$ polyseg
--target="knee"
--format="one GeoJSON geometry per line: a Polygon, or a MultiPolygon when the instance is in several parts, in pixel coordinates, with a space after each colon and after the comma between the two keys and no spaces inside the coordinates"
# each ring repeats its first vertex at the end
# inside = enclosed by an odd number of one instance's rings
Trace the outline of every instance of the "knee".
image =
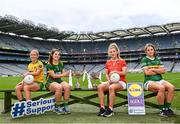
{"type": "Polygon", "coordinates": [[[109,86],[109,91],[112,92],[110,91],[115,91],[114,87],[113,86],[109,86]]]}
{"type": "Polygon", "coordinates": [[[102,91],[103,89],[102,85],[101,84],[97,86],[98,91],[102,91]]]}
{"type": "Polygon", "coordinates": [[[22,89],[22,87],[20,86],[16,86],[15,89],[15,91],[21,91],[22,89]]]}
{"type": "Polygon", "coordinates": [[[175,87],[176,86],[172,85],[168,87],[168,91],[173,92],[174,92],[175,88],[175,87]]]}
{"type": "Polygon", "coordinates": [[[30,88],[28,86],[24,86],[24,88],[23,86],[24,92],[30,91],[30,88]]]}
{"type": "Polygon", "coordinates": [[[57,92],[62,91],[62,86],[60,85],[58,86],[57,86],[55,91],[59,91],[57,92]]]}
{"type": "Polygon", "coordinates": [[[101,88],[100,85],[98,85],[97,88],[98,92],[101,88]]]}
{"type": "Polygon", "coordinates": [[[158,87],[158,91],[161,92],[165,92],[165,87],[162,85],[161,85],[158,87]]]}
{"type": "Polygon", "coordinates": [[[70,85],[66,85],[65,87],[64,85],[64,90],[66,90],[70,91],[71,87],[70,85]]]}

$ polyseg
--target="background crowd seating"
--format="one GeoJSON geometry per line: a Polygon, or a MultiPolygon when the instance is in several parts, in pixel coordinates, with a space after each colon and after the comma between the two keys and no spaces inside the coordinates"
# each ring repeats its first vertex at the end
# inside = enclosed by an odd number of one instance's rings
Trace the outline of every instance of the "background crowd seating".
{"type": "Polygon", "coordinates": [[[108,59],[107,50],[110,43],[115,42],[117,43],[121,51],[121,56],[127,61],[128,67],[128,71],[133,72],[141,71],[140,59],[145,56],[143,48],[146,43],[153,43],[157,47],[158,51],[158,55],[161,59],[166,67],[167,71],[174,72],[180,72],[180,34],[176,34],[160,35],[150,37],[144,37],[130,38],[111,41],[105,41],[83,42],[72,42],[58,41],[39,40],[30,38],[26,38],[4,34],[0,34],[0,75],[20,75],[26,68],[27,64],[29,61],[29,51],[33,49],[38,49],[40,52],[40,59],[45,63],[48,59],[48,55],[51,49],[56,48],[60,49],[62,53],[61,58],[65,64],[65,68],[78,71],[83,71],[85,70],[90,73],[95,72],[104,72],[105,64],[106,60],[108,59]]]}

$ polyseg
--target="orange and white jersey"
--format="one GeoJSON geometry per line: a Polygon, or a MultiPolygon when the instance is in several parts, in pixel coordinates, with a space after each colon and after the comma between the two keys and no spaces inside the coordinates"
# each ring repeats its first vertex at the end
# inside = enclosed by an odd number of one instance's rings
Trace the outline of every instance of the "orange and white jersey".
{"type": "MultiPolygon", "coordinates": [[[[126,62],[124,59],[119,59],[117,60],[107,60],[105,68],[108,70],[108,74],[113,71],[117,71],[122,72],[122,68],[125,67],[127,67],[126,62]]],[[[120,75],[121,79],[120,77],[120,80],[126,82],[126,80],[125,75],[120,75]]]]}

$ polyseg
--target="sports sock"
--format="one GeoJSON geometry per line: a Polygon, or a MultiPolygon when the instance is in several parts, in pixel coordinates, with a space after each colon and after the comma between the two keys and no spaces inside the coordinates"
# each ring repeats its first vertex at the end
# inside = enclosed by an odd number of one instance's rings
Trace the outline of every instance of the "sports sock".
{"type": "Polygon", "coordinates": [[[167,101],[164,105],[164,106],[166,109],[170,109],[171,105],[171,103],[167,103],[167,101]]]}
{"type": "Polygon", "coordinates": [[[103,106],[101,106],[99,107],[105,109],[105,107],[103,106]]]}
{"type": "Polygon", "coordinates": [[[55,107],[59,107],[61,103],[62,102],[56,102],[55,105],[55,107]]]}
{"type": "Polygon", "coordinates": [[[111,107],[109,107],[111,110],[112,112],[113,108],[111,107]]]}
{"type": "Polygon", "coordinates": [[[68,101],[64,101],[63,106],[68,106],[68,101]]]}
{"type": "Polygon", "coordinates": [[[159,108],[161,111],[165,109],[164,105],[159,105],[159,108]]]}

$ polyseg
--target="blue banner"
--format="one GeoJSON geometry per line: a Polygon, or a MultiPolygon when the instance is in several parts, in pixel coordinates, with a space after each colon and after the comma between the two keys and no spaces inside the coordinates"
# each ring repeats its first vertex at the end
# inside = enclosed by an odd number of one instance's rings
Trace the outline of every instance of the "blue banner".
{"type": "Polygon", "coordinates": [[[27,115],[37,114],[36,115],[42,114],[47,111],[54,110],[55,103],[55,99],[54,97],[52,98],[45,99],[41,98],[39,100],[33,101],[29,100],[29,101],[16,102],[11,108],[11,114],[12,118],[16,118],[21,117],[27,115]]]}

